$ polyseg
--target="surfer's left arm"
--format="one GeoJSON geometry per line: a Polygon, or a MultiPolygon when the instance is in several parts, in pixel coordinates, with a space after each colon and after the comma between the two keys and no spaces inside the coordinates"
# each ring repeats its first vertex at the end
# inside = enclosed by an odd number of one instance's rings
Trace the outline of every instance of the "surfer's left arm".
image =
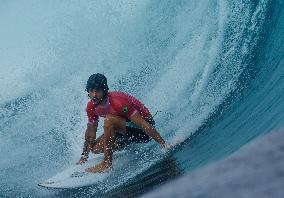
{"type": "Polygon", "coordinates": [[[151,137],[164,148],[167,148],[168,146],[157,130],[151,125],[140,116],[141,115],[137,113],[130,117],[130,120],[136,124],[136,125],[140,127],[151,137]]]}

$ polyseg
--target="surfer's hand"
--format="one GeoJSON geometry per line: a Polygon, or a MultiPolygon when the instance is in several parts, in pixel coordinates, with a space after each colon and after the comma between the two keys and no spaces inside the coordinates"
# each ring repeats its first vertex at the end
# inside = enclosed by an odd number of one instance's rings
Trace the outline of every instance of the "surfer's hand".
{"type": "Polygon", "coordinates": [[[172,148],[173,146],[173,145],[165,143],[166,144],[161,145],[163,150],[167,151],[168,150],[172,148]]]}
{"type": "Polygon", "coordinates": [[[175,144],[170,144],[166,143],[160,146],[162,146],[162,151],[165,153],[169,152],[172,148],[176,146],[175,144]]]}
{"type": "Polygon", "coordinates": [[[85,169],[86,172],[93,173],[101,173],[106,171],[106,170],[112,165],[103,161],[102,162],[98,164],[93,167],[92,167],[85,169]]]}
{"type": "Polygon", "coordinates": [[[175,141],[176,142],[170,144],[166,143],[162,144],[161,147],[162,145],[162,150],[165,152],[167,152],[171,149],[175,147],[181,143],[181,142],[182,141],[179,140],[175,141]]]}
{"type": "Polygon", "coordinates": [[[86,158],[82,157],[80,159],[76,164],[77,165],[85,163],[87,160],[86,158]]]}

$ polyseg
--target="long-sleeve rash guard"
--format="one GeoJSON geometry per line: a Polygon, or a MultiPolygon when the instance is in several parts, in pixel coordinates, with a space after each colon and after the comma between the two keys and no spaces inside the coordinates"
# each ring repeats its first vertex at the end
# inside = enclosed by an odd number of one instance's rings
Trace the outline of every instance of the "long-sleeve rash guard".
{"type": "Polygon", "coordinates": [[[149,111],[139,100],[134,97],[122,92],[116,91],[112,91],[108,93],[106,97],[107,97],[103,104],[95,105],[94,104],[92,100],[90,100],[87,104],[86,110],[88,118],[88,123],[91,124],[97,124],[98,122],[99,117],[104,117],[109,114],[119,116],[129,120],[132,116],[138,113],[142,116],[143,119],[148,120],[152,117],[149,111]]]}

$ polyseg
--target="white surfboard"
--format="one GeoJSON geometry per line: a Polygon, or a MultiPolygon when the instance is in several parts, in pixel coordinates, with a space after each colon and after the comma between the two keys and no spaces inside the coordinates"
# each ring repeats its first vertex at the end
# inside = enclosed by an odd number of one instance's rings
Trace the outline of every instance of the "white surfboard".
{"type": "MultiPolygon", "coordinates": [[[[38,184],[39,186],[49,188],[63,189],[72,188],[78,188],[98,184],[104,181],[110,174],[115,172],[119,170],[127,164],[129,159],[134,158],[138,154],[135,152],[127,152],[126,156],[125,150],[115,151],[115,156],[113,160],[113,165],[111,169],[106,172],[102,173],[91,173],[85,172],[85,169],[93,166],[101,162],[103,158],[103,154],[97,155],[93,158],[90,159],[85,163],[81,165],[71,165],[70,167],[48,179],[38,184]]],[[[175,143],[165,152],[170,152],[174,150],[179,143],[175,143]]]]}
{"type": "Polygon", "coordinates": [[[44,181],[39,183],[38,185],[42,187],[51,188],[63,189],[68,188],[78,188],[80,187],[92,185],[100,182],[107,177],[110,173],[110,171],[103,173],[91,173],[85,172],[85,169],[94,165],[100,162],[98,159],[92,159],[87,162],[81,165],[75,165],[75,164],[63,171],[44,181]]]}

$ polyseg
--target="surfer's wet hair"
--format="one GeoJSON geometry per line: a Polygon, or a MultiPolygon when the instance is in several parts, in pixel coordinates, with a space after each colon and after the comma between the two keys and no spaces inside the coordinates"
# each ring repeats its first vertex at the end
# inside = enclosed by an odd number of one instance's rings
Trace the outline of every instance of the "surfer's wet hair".
{"type": "Polygon", "coordinates": [[[92,74],[89,78],[86,85],[85,91],[89,92],[90,91],[94,89],[99,90],[103,90],[105,93],[108,92],[109,89],[107,83],[107,78],[102,74],[98,73],[96,74],[92,74]]]}

